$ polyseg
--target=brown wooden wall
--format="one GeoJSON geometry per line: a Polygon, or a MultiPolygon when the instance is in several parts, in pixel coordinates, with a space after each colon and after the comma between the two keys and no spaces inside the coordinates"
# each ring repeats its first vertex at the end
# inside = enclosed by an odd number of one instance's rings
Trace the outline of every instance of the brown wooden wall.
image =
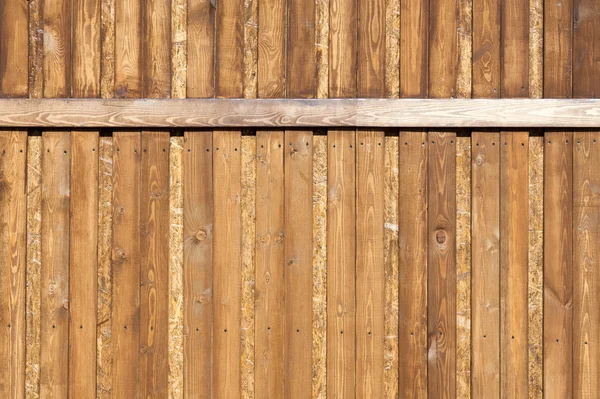
{"type": "MultiPolygon", "coordinates": [[[[102,131],[31,131],[0,131],[0,372],[0,398],[273,397],[596,398],[600,376],[600,313],[598,309],[599,131],[336,130],[102,131]]],[[[81,0],[0,0],[0,97],[204,98],[489,97],[596,97],[600,92],[600,8],[595,0],[292,0],[81,0]]]]}

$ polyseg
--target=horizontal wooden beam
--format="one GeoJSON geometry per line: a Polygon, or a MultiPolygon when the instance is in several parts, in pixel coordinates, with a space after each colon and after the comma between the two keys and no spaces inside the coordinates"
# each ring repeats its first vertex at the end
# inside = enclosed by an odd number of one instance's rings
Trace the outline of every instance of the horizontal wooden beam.
{"type": "Polygon", "coordinates": [[[561,128],[600,128],[600,100],[587,99],[359,99],[296,100],[292,99],[167,99],[149,100],[61,99],[0,99],[0,128],[56,127],[123,128],[155,127],[159,128],[237,128],[244,127],[279,128],[336,127],[410,128],[540,128],[544,127],[561,128]]]}

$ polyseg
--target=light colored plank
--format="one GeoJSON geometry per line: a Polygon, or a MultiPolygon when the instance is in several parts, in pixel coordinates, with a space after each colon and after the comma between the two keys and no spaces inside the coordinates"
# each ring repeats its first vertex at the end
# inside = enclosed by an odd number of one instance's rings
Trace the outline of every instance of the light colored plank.
{"type": "Polygon", "coordinates": [[[573,56],[573,2],[551,1],[544,1],[543,49],[543,87],[544,97],[549,98],[571,98],[573,93],[573,68],[572,64],[573,56]]]}
{"type": "Polygon", "coordinates": [[[429,82],[428,68],[429,62],[428,56],[429,18],[430,2],[426,0],[400,0],[400,98],[408,98],[427,97],[429,82]]]}
{"type": "Polygon", "coordinates": [[[169,160],[170,136],[169,132],[142,132],[141,136],[142,146],[140,228],[140,247],[141,255],[140,278],[140,376],[140,397],[166,397],[168,378],[168,344],[169,262],[169,160]]]}
{"type": "Polygon", "coordinates": [[[0,4],[0,20],[2,23],[0,26],[0,97],[27,97],[28,91],[28,67],[29,63],[28,44],[28,6],[29,2],[26,0],[3,0],[0,4]]]}
{"type": "Polygon", "coordinates": [[[501,89],[502,97],[508,98],[523,97],[529,97],[529,7],[530,5],[528,1],[518,0],[504,0],[502,3],[501,28],[501,89]]]}
{"type": "Polygon", "coordinates": [[[472,93],[474,98],[501,98],[501,92],[500,79],[501,77],[501,63],[500,48],[501,34],[500,30],[501,24],[501,0],[473,0],[473,72],[472,93]]]}
{"type": "Polygon", "coordinates": [[[356,141],[356,254],[356,398],[372,398],[383,397],[384,389],[384,342],[385,338],[384,319],[385,294],[384,261],[384,165],[385,149],[384,132],[358,130],[356,141]]]}
{"type": "Polygon", "coordinates": [[[1,131],[0,136],[0,194],[0,288],[3,293],[0,298],[0,359],[3,359],[0,368],[0,397],[18,399],[25,398],[25,393],[26,305],[26,255],[27,251],[26,232],[26,173],[27,131],[1,131]]]}
{"type": "Polygon", "coordinates": [[[141,136],[139,132],[115,132],[113,136],[114,151],[113,156],[113,223],[112,284],[113,292],[112,315],[112,339],[114,356],[112,366],[112,397],[137,397],[139,393],[139,385],[140,305],[140,236],[141,160],[141,136]]]}
{"type": "Polygon", "coordinates": [[[49,398],[66,398],[68,391],[69,305],[69,246],[70,180],[71,147],[70,132],[43,132],[42,169],[42,225],[41,314],[40,397],[49,398]]]}
{"type": "Polygon", "coordinates": [[[101,2],[96,0],[81,0],[72,3],[72,22],[73,26],[72,35],[72,80],[71,97],[100,97],[100,93],[101,47],[101,2]]]}
{"type": "Polygon", "coordinates": [[[50,1],[42,2],[43,12],[42,11],[44,32],[43,45],[43,97],[48,98],[58,97],[62,98],[69,97],[71,93],[71,19],[70,2],[66,0],[50,1]]]}
{"type": "Polygon", "coordinates": [[[472,393],[474,398],[500,398],[500,151],[499,132],[472,132],[472,138],[472,261],[472,362],[472,393]]]}
{"type": "Polygon", "coordinates": [[[258,31],[258,67],[257,72],[258,98],[280,98],[285,97],[286,90],[285,83],[286,79],[285,72],[285,65],[286,13],[287,9],[285,0],[262,0],[259,9],[259,18],[260,28],[258,31]]]}
{"type": "Polygon", "coordinates": [[[458,12],[457,2],[453,0],[429,0],[429,38],[428,57],[429,79],[428,96],[432,98],[453,98],[457,97],[457,93],[456,89],[457,85],[458,57],[457,34],[449,34],[449,32],[456,32],[457,28],[458,12]]]}
{"type": "Polygon", "coordinates": [[[94,397],[96,393],[96,349],[98,258],[97,254],[98,246],[98,154],[99,132],[72,132],[71,141],[71,183],[70,258],[69,285],[70,301],[69,333],[70,337],[69,348],[69,394],[75,397],[94,397]]]}
{"type": "Polygon", "coordinates": [[[284,397],[284,365],[283,342],[284,323],[283,312],[284,305],[282,300],[284,293],[284,184],[283,154],[284,134],[280,131],[257,131],[256,228],[256,238],[257,242],[256,253],[256,293],[255,297],[256,317],[256,362],[255,366],[256,376],[255,397],[284,397]]]}
{"type": "Polygon", "coordinates": [[[214,216],[213,258],[214,264],[213,275],[214,293],[213,336],[213,369],[212,382],[213,396],[221,398],[239,398],[241,394],[241,248],[241,131],[214,131],[213,136],[214,155],[213,160],[214,216]]]}
{"type": "Polygon", "coordinates": [[[330,8],[329,27],[330,31],[329,46],[329,98],[351,98],[356,97],[357,93],[356,77],[357,75],[357,31],[356,27],[357,23],[357,0],[330,0],[330,8]]]}
{"type": "Polygon", "coordinates": [[[224,98],[238,98],[243,96],[244,53],[243,2],[235,0],[220,0],[216,12],[216,41],[215,56],[216,60],[215,67],[215,93],[217,97],[224,98]]]}
{"type": "Polygon", "coordinates": [[[148,98],[167,98],[171,96],[171,0],[149,0],[142,3],[143,19],[144,32],[143,75],[143,97],[148,98]]]}
{"type": "Polygon", "coordinates": [[[184,397],[211,398],[211,393],[213,294],[213,148],[212,132],[185,132],[183,175],[184,202],[183,206],[184,234],[184,359],[184,397]]]}
{"type": "Polygon", "coordinates": [[[141,41],[142,39],[142,15],[143,11],[141,2],[138,0],[120,0],[115,2],[115,33],[114,48],[115,68],[114,89],[116,98],[140,98],[143,93],[143,66],[141,41]]]}
{"type": "Polygon", "coordinates": [[[214,97],[214,53],[215,19],[215,7],[213,7],[210,0],[188,0],[187,41],[187,98],[207,98],[214,97]]]}

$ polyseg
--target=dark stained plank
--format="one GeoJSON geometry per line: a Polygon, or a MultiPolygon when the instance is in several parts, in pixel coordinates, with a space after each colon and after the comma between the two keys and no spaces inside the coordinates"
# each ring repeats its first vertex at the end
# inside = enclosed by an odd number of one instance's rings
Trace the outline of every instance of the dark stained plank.
{"type": "Polygon", "coordinates": [[[471,141],[472,155],[472,255],[471,334],[472,344],[471,348],[472,358],[471,382],[473,398],[500,398],[500,392],[500,151],[500,134],[496,132],[473,132],[471,141]]]}
{"type": "Polygon", "coordinates": [[[329,30],[330,35],[329,40],[329,97],[334,98],[351,98],[356,97],[357,91],[356,79],[357,75],[357,0],[330,0],[330,7],[329,30]]]}
{"type": "Polygon", "coordinates": [[[68,391],[69,307],[69,251],[70,175],[71,149],[70,132],[43,132],[42,164],[42,218],[41,301],[40,352],[40,397],[49,398],[66,398],[68,391]]]}
{"type": "Polygon", "coordinates": [[[72,34],[72,80],[71,97],[100,97],[101,43],[101,2],[96,0],[81,0],[72,2],[72,23],[73,27],[72,34]]]}
{"type": "Polygon", "coordinates": [[[112,367],[112,392],[114,397],[127,397],[134,398],[139,396],[139,366],[140,324],[140,236],[141,160],[141,136],[139,132],[115,132],[113,136],[114,149],[113,162],[113,236],[112,273],[113,294],[112,311],[112,341],[114,357],[112,367]]]}
{"type": "Polygon", "coordinates": [[[215,55],[216,59],[215,80],[215,84],[216,96],[222,98],[236,98],[243,97],[244,52],[244,32],[243,27],[244,15],[243,2],[236,0],[220,0],[216,9],[216,44],[215,55]]]}
{"type": "Polygon", "coordinates": [[[213,294],[213,159],[212,132],[186,132],[183,158],[183,192],[184,252],[183,256],[184,286],[184,370],[183,392],[184,397],[211,398],[212,342],[213,294]]]}
{"type": "Polygon", "coordinates": [[[284,304],[281,299],[284,295],[284,163],[283,159],[284,135],[283,131],[257,131],[256,219],[256,272],[255,317],[255,394],[257,398],[263,397],[284,398],[284,304]]]}
{"type": "Polygon", "coordinates": [[[98,175],[99,161],[98,154],[99,136],[98,132],[71,132],[71,191],[70,250],[69,291],[70,299],[69,336],[69,394],[73,397],[96,397],[96,341],[98,282],[98,175]]]}
{"type": "Polygon", "coordinates": [[[500,44],[501,38],[501,10],[502,4],[501,0],[473,0],[473,30],[472,35],[473,45],[472,94],[474,98],[501,98],[500,72],[501,64],[500,44]]]}
{"type": "Polygon", "coordinates": [[[143,3],[144,20],[143,24],[144,28],[144,39],[143,44],[144,48],[143,59],[143,98],[169,98],[171,94],[171,0],[148,0],[143,3]]]}
{"type": "Polygon", "coordinates": [[[400,397],[426,399],[427,395],[427,339],[427,285],[428,235],[427,208],[428,144],[427,133],[422,131],[402,131],[399,137],[399,253],[399,391],[400,397]]]}
{"type": "Polygon", "coordinates": [[[457,2],[454,0],[429,0],[429,33],[428,66],[429,70],[428,89],[428,96],[431,98],[447,98],[456,97],[457,69],[458,61],[457,34],[449,34],[449,32],[456,32],[458,15],[457,2]]]}
{"type": "Polygon", "coordinates": [[[573,57],[573,1],[566,2],[559,0],[546,0],[544,6],[544,98],[571,98],[573,93],[573,69],[572,65],[573,57]]]}
{"type": "Polygon", "coordinates": [[[286,38],[286,17],[287,5],[286,0],[262,0],[259,9],[259,18],[260,28],[258,31],[258,61],[257,72],[258,98],[281,98],[285,97],[286,91],[285,83],[286,79],[285,72],[285,66],[286,56],[285,52],[286,38]]]}
{"type": "Polygon", "coordinates": [[[143,36],[142,27],[143,8],[140,0],[120,0],[115,2],[115,47],[114,51],[115,75],[115,94],[116,98],[138,98],[142,97],[143,91],[143,66],[141,41],[143,36]]]}
{"type": "Polygon", "coordinates": [[[207,98],[214,97],[214,71],[215,17],[215,8],[210,0],[188,0],[188,17],[187,22],[188,26],[187,39],[187,98],[207,98]]]}
{"type": "Polygon", "coordinates": [[[140,239],[141,262],[140,273],[140,376],[140,397],[168,397],[168,368],[169,286],[169,232],[170,228],[169,207],[169,160],[170,132],[142,132],[141,137],[142,145],[140,239]]]}
{"type": "Polygon", "coordinates": [[[213,275],[214,295],[213,332],[213,365],[212,386],[214,398],[239,398],[241,394],[241,232],[241,133],[237,131],[214,131],[213,136],[214,155],[213,160],[214,215],[213,259],[214,263],[213,275]]]}
{"type": "Polygon", "coordinates": [[[0,97],[27,97],[28,93],[28,67],[29,63],[28,46],[28,6],[29,2],[26,0],[2,0],[0,3],[0,36],[0,97]]]}
{"type": "Polygon", "coordinates": [[[573,33],[573,97],[578,98],[598,98],[600,95],[600,81],[596,78],[600,73],[600,64],[598,60],[600,57],[600,31],[598,28],[600,21],[600,10],[598,2],[594,0],[574,0],[573,5],[573,14],[574,18],[573,33]]]}
{"type": "Polygon", "coordinates": [[[26,323],[25,319],[26,303],[26,201],[26,171],[27,133],[23,131],[1,131],[0,136],[0,289],[3,294],[0,297],[0,359],[3,359],[0,368],[0,396],[6,398],[25,399],[25,369],[26,323]]]}
{"type": "Polygon", "coordinates": [[[500,230],[501,250],[500,254],[501,322],[500,350],[501,366],[501,397],[506,398],[518,398],[527,397],[528,393],[528,235],[528,211],[528,164],[529,142],[528,132],[502,132],[500,137],[501,143],[501,155],[500,190],[501,194],[500,217],[500,230]]]}
{"type": "Polygon", "coordinates": [[[357,96],[361,98],[378,98],[385,97],[386,27],[386,0],[358,0],[358,37],[357,96]]]}
{"type": "Polygon", "coordinates": [[[42,3],[43,11],[44,41],[43,39],[43,97],[48,98],[59,97],[61,98],[70,97],[71,91],[71,19],[70,2],[66,0],[57,0],[55,1],[47,1],[42,3]]]}
{"type": "Polygon", "coordinates": [[[287,20],[287,65],[286,70],[287,92],[287,97],[292,98],[314,98],[316,95],[316,67],[315,22],[315,4],[314,0],[287,0],[288,9],[287,20]]]}
{"type": "Polygon", "coordinates": [[[529,2],[521,0],[504,0],[502,4],[501,27],[502,36],[501,47],[501,55],[502,59],[501,72],[501,89],[502,97],[506,98],[529,97],[529,2]]]}
{"type": "Polygon", "coordinates": [[[428,299],[427,313],[428,333],[428,396],[438,398],[451,398],[455,396],[456,386],[456,166],[455,133],[428,132],[429,155],[428,164],[428,181],[428,279],[427,283],[428,299]]]}
{"type": "Polygon", "coordinates": [[[545,135],[544,164],[544,327],[543,350],[544,388],[545,398],[573,398],[573,306],[573,167],[573,132],[547,131],[545,135]]]}
{"type": "Polygon", "coordinates": [[[286,398],[304,398],[311,396],[312,372],[311,348],[312,346],[312,303],[313,281],[312,269],[313,265],[312,251],[313,230],[310,221],[312,217],[313,186],[312,182],[313,170],[313,135],[311,131],[285,131],[284,154],[284,174],[285,178],[284,207],[284,229],[285,233],[284,256],[285,265],[284,278],[284,296],[285,300],[284,323],[284,377],[286,398]]]}
{"type": "Polygon", "coordinates": [[[383,396],[384,384],[384,344],[385,338],[384,315],[385,300],[384,253],[384,185],[385,137],[382,131],[375,132],[358,130],[356,141],[356,264],[356,398],[374,398],[383,396]]]}

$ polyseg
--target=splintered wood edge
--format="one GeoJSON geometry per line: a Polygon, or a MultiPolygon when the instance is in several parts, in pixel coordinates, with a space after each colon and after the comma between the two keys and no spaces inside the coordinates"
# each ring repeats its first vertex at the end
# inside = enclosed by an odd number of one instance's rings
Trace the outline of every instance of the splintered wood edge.
{"type": "Polygon", "coordinates": [[[41,127],[138,128],[142,127],[231,128],[250,127],[275,128],[279,127],[298,128],[314,127],[437,128],[525,128],[529,127],[576,128],[600,128],[600,100],[590,99],[322,99],[318,100],[284,99],[163,99],[149,100],[77,99],[0,99],[0,128],[41,127]]]}

